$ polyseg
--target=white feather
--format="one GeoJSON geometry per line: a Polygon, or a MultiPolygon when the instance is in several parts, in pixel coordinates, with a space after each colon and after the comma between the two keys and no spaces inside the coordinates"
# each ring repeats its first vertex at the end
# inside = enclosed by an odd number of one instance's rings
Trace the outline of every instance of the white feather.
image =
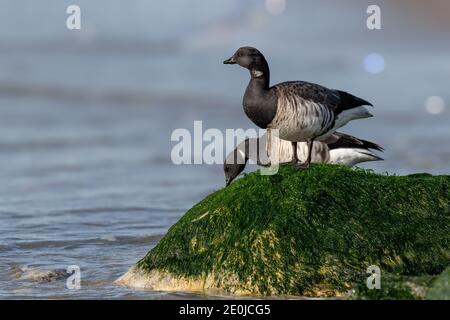
{"type": "Polygon", "coordinates": [[[350,167],[362,162],[373,161],[381,160],[382,159],[369,150],[352,148],[340,148],[338,149],[334,149],[330,151],[330,158],[329,163],[334,164],[338,164],[345,165],[350,167]]]}
{"type": "Polygon", "coordinates": [[[344,126],[349,122],[353,120],[373,117],[373,115],[368,111],[366,107],[362,106],[356,108],[345,110],[338,115],[335,120],[335,124],[334,124],[333,128],[323,135],[317,138],[316,140],[322,141],[326,140],[329,136],[335,132],[340,128],[344,126]]]}
{"type": "MultiPolygon", "coordinates": [[[[316,140],[313,145],[312,158],[312,163],[322,163],[339,164],[349,166],[353,166],[362,162],[382,160],[370,150],[354,148],[341,148],[329,150],[327,144],[316,140]]],[[[283,140],[271,134],[269,129],[266,133],[258,139],[255,138],[249,139],[250,144],[260,143],[260,154],[256,155],[256,147],[250,147],[249,158],[253,163],[269,163],[269,158],[271,164],[284,163],[292,161],[293,157],[292,145],[290,141],[283,140]]],[[[306,161],[308,149],[306,142],[297,142],[297,153],[300,161],[306,161]]],[[[245,144],[243,141],[237,148],[240,156],[243,157],[237,161],[245,159],[245,144]]]]}

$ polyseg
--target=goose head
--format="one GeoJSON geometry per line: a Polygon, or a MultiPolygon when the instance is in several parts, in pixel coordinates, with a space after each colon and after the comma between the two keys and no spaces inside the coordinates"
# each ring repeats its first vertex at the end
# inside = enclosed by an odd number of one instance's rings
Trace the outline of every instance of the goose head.
{"type": "Polygon", "coordinates": [[[228,155],[224,163],[224,170],[225,180],[226,186],[229,186],[234,179],[245,169],[247,161],[248,160],[244,153],[237,148],[228,155]]]}
{"type": "Polygon", "coordinates": [[[267,63],[265,58],[259,50],[253,47],[241,47],[235,52],[233,56],[223,62],[225,64],[237,64],[251,71],[251,72],[255,72],[255,76],[259,73],[263,73],[267,68],[267,63]]]}

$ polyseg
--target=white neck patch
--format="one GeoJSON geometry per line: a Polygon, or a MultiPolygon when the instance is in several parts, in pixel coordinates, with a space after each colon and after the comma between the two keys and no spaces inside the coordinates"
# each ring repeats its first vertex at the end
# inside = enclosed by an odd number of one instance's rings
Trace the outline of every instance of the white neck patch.
{"type": "Polygon", "coordinates": [[[263,76],[264,73],[261,71],[257,70],[253,70],[251,71],[253,76],[257,78],[263,76]]]}

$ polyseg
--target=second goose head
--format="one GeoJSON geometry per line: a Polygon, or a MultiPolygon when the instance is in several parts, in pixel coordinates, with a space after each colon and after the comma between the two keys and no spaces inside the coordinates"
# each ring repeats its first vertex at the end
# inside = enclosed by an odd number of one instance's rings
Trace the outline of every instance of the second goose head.
{"type": "Polygon", "coordinates": [[[232,152],[228,155],[224,163],[224,168],[225,180],[226,186],[230,185],[233,180],[245,169],[248,159],[244,152],[238,147],[232,152]]]}
{"type": "Polygon", "coordinates": [[[233,56],[223,62],[225,64],[237,64],[251,71],[253,77],[260,77],[264,75],[267,76],[269,71],[267,62],[265,58],[259,50],[255,48],[251,47],[242,47],[237,50],[233,56]]]}

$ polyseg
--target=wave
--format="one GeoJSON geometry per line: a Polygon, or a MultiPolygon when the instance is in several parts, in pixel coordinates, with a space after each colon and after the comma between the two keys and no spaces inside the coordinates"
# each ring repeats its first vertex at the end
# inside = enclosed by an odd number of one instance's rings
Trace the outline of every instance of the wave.
{"type": "Polygon", "coordinates": [[[148,105],[157,104],[167,106],[181,106],[198,108],[227,107],[232,103],[221,102],[217,97],[210,97],[196,96],[185,94],[153,92],[154,91],[123,89],[116,88],[106,89],[100,89],[65,87],[48,84],[24,83],[0,81],[0,97],[33,98],[42,98],[67,102],[92,103],[103,103],[115,105],[148,105]]]}
{"type": "Polygon", "coordinates": [[[61,248],[91,245],[127,245],[131,244],[135,245],[144,244],[153,244],[159,241],[163,236],[163,234],[158,234],[156,235],[150,235],[138,237],[130,236],[123,236],[105,235],[100,237],[94,238],[83,239],[61,240],[45,240],[25,242],[19,242],[9,246],[4,246],[10,250],[14,248],[19,249],[32,249],[55,248],[61,248]]]}
{"type": "Polygon", "coordinates": [[[186,208],[178,208],[156,207],[149,207],[131,206],[129,207],[90,207],[69,209],[52,211],[48,215],[73,214],[82,214],[86,213],[90,214],[101,213],[117,213],[138,212],[146,212],[150,213],[159,212],[182,212],[186,210],[186,208]]]}
{"type": "Polygon", "coordinates": [[[159,40],[161,41],[138,38],[128,38],[111,37],[105,36],[92,38],[79,36],[78,38],[57,37],[33,39],[29,39],[25,41],[7,40],[4,39],[0,44],[0,53],[18,53],[56,55],[81,55],[79,54],[108,56],[113,55],[136,55],[148,57],[150,55],[172,55],[179,54],[182,49],[181,43],[175,39],[159,40]]]}

